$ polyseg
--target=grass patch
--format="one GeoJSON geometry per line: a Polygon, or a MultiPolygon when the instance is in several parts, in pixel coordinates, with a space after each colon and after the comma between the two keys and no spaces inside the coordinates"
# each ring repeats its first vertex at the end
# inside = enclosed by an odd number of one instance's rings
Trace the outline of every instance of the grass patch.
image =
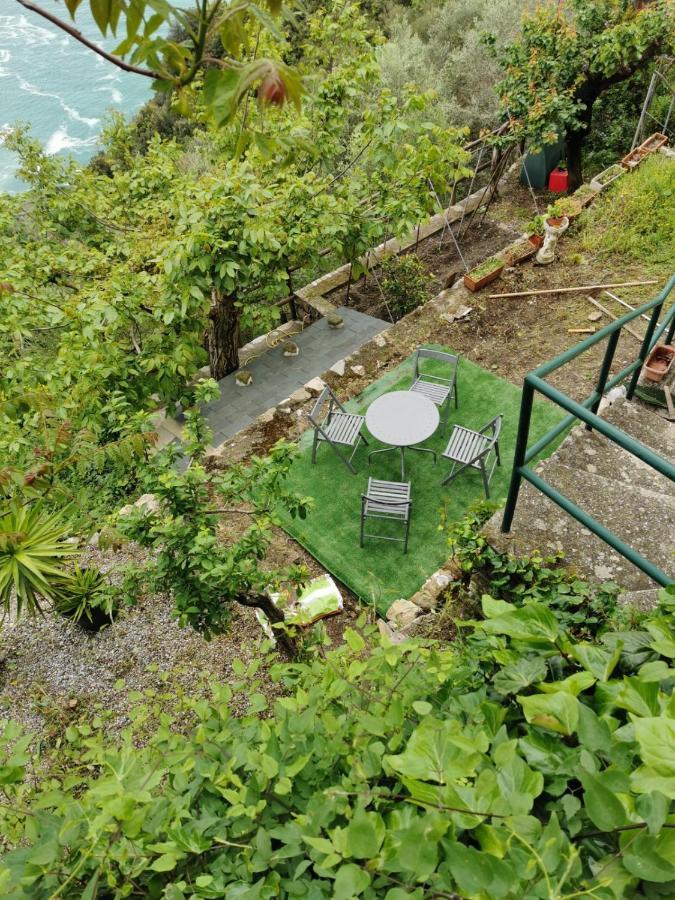
{"type": "Polygon", "coordinates": [[[646,159],[636,170],[617,179],[584,213],[581,246],[586,251],[606,254],[617,261],[618,270],[622,270],[626,259],[638,262],[646,271],[667,279],[675,267],[675,245],[673,241],[675,230],[675,161],[657,153],[646,159]]]}
{"type": "MultiPolygon", "coordinates": [[[[367,539],[363,549],[359,548],[360,495],[366,489],[369,476],[394,481],[400,480],[400,458],[397,452],[376,455],[369,467],[367,453],[382,446],[364,430],[370,447],[360,447],[353,460],[358,473],[353,476],[326,443],[319,446],[316,465],[311,464],[312,429],[305,432],[300,441],[301,452],[289,472],[289,487],[315,499],[314,507],[304,521],[285,518],[282,527],[338,579],[348,586],[361,600],[374,606],[383,615],[395,599],[412,595],[449,556],[445,524],[460,521],[471,504],[484,495],[479,471],[466,471],[444,488],[439,485],[451,466],[440,455],[446,445],[454,422],[477,430],[500,412],[505,416],[500,440],[502,466],[497,468],[491,483],[491,499],[503,501],[508,487],[518,421],[521,389],[463,358],[458,369],[459,410],[451,409],[446,436],[439,425],[438,432],[423,445],[437,450],[439,460],[435,466],[431,454],[406,451],[406,479],[411,482],[413,504],[408,555],[402,554],[402,544],[367,539]]],[[[360,396],[347,404],[349,409],[362,414],[377,397],[390,391],[407,389],[412,381],[413,370],[411,357],[368,387],[360,396]]],[[[563,411],[542,399],[535,400],[530,440],[531,444],[562,419],[563,411]]],[[[391,524],[370,521],[368,530],[391,524]]]]}

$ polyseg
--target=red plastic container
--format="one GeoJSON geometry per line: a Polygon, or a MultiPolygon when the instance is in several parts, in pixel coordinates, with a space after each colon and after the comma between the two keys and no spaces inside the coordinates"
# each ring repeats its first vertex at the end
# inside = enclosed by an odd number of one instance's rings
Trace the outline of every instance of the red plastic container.
{"type": "Polygon", "coordinates": [[[567,192],[569,179],[567,170],[564,170],[556,168],[550,173],[548,187],[551,192],[567,192]]]}

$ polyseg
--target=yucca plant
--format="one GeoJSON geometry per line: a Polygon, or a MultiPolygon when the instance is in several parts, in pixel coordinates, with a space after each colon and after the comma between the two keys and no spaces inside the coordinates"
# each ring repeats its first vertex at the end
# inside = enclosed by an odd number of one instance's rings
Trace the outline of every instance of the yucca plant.
{"type": "Polygon", "coordinates": [[[40,504],[24,505],[14,501],[0,511],[0,602],[4,616],[9,613],[13,595],[16,599],[16,616],[20,616],[24,611],[31,615],[42,612],[41,600],[54,600],[58,585],[67,575],[59,563],[78,552],[77,547],[67,542],[68,526],[59,516],[48,513],[40,504]]]}
{"type": "Polygon", "coordinates": [[[84,568],[75,566],[59,587],[54,603],[55,611],[85,628],[96,631],[105,625],[112,622],[117,611],[117,606],[104,577],[95,566],[84,568]]]}

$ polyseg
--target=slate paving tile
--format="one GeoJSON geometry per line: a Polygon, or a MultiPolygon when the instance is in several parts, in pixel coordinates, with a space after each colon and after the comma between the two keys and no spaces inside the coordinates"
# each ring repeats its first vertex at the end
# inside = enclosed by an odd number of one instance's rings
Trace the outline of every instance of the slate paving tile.
{"type": "Polygon", "coordinates": [[[252,386],[241,388],[236,386],[234,372],[220,381],[221,398],[202,408],[214,432],[213,445],[217,446],[248,425],[261,413],[285,399],[297,389],[332,366],[336,362],[359,349],[362,345],[387,327],[387,323],[348,308],[340,308],[339,313],[345,320],[344,329],[332,330],[324,319],[317,321],[292,338],[301,349],[298,357],[284,357],[281,346],[264,353],[250,362],[246,367],[252,372],[254,380],[252,386]]]}

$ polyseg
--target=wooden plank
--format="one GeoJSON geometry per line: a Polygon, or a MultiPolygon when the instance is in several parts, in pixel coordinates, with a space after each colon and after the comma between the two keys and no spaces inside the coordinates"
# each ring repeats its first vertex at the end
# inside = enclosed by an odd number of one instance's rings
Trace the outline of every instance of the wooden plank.
{"type": "MultiPolygon", "coordinates": [[[[598,309],[611,319],[615,321],[619,318],[603,306],[593,298],[589,296],[587,299],[598,309]]],[[[627,325],[623,325],[623,329],[625,330],[641,344],[643,341],[643,337],[637,333],[627,325]]]]}
{"type": "Polygon", "coordinates": [[[659,280],[652,280],[638,281],[619,283],[597,284],[572,287],[544,289],[488,295],[489,299],[497,299],[528,296],[541,295],[556,293],[565,293],[580,292],[594,290],[603,290],[607,288],[612,288],[649,285],[658,284],[659,280]]]}

